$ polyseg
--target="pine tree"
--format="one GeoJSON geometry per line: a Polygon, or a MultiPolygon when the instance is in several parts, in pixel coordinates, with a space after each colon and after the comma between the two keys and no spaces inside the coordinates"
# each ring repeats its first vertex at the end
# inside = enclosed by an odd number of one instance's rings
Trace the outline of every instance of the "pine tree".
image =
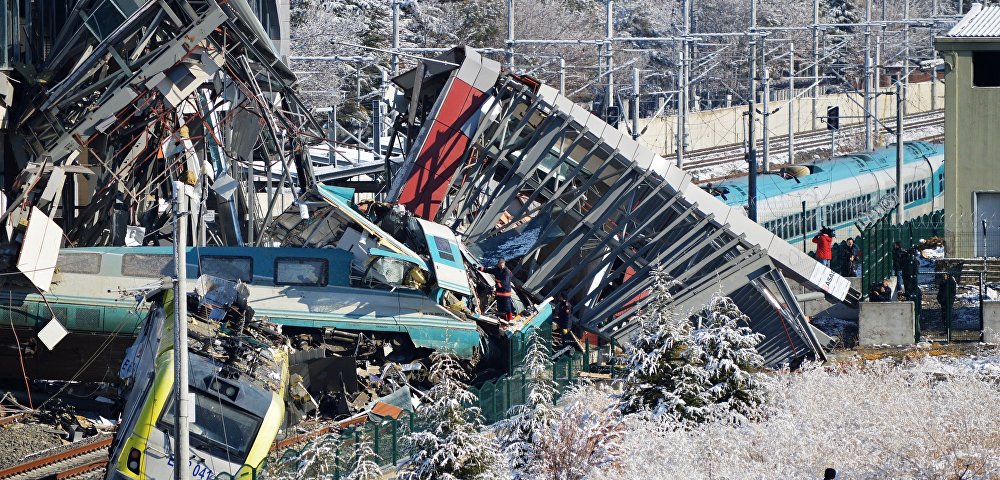
{"type": "Polygon", "coordinates": [[[712,410],[706,417],[724,418],[737,423],[755,416],[764,400],[761,370],[764,364],[764,359],[755,348],[764,337],[752,331],[749,325],[750,319],[742,313],[730,298],[716,296],[697,318],[702,327],[692,331],[693,343],[698,346],[692,353],[696,352],[702,357],[696,362],[702,364],[710,386],[709,391],[712,410]]]}
{"type": "Polygon", "coordinates": [[[627,373],[623,383],[620,408],[625,413],[646,412],[655,418],[669,418],[695,419],[700,418],[707,404],[707,376],[697,363],[700,358],[692,348],[690,323],[685,319],[676,317],[670,306],[672,300],[670,289],[675,284],[663,269],[656,269],[652,272],[653,284],[648,301],[637,314],[640,330],[631,341],[626,350],[626,363],[627,373]]]}
{"type": "Polygon", "coordinates": [[[690,321],[676,318],[670,310],[670,281],[664,272],[657,270],[653,271],[654,282],[649,301],[639,313],[640,330],[628,348],[627,372],[620,401],[622,413],[644,412],[655,419],[687,424],[699,423],[720,418],[739,423],[755,416],[764,400],[761,369],[765,362],[755,348],[764,336],[753,332],[749,326],[749,320],[730,298],[716,297],[690,321]]]}
{"type": "Polygon", "coordinates": [[[356,457],[351,473],[344,480],[378,480],[382,477],[383,473],[379,463],[380,458],[377,453],[373,451],[371,442],[366,439],[359,444],[357,448],[356,457]]]}
{"type": "Polygon", "coordinates": [[[399,478],[409,480],[441,480],[485,478],[494,469],[499,459],[494,442],[489,434],[483,432],[482,418],[478,407],[468,407],[477,400],[464,382],[467,375],[453,355],[439,351],[432,354],[431,359],[430,379],[438,383],[427,391],[415,413],[419,420],[417,429],[406,436],[406,444],[412,454],[400,468],[399,478]]]}
{"type": "Polygon", "coordinates": [[[494,427],[500,447],[507,457],[513,479],[531,479],[539,477],[538,453],[542,443],[561,414],[554,404],[556,389],[551,377],[552,365],[549,347],[541,336],[534,332],[529,337],[529,347],[518,373],[524,376],[526,387],[526,400],[524,404],[515,406],[508,412],[507,419],[498,422],[494,427]]]}

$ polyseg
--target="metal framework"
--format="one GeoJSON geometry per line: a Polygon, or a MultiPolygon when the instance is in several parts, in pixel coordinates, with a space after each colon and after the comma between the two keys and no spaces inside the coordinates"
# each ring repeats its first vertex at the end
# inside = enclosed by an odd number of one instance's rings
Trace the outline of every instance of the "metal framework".
{"type": "Polygon", "coordinates": [[[0,82],[13,91],[5,138],[13,157],[4,160],[4,187],[12,199],[2,217],[13,225],[26,218],[29,204],[58,221],[69,243],[82,246],[123,245],[130,227],[146,230],[137,241],[152,244],[169,235],[157,233],[168,222],[170,212],[160,206],[171,198],[171,181],[180,180],[186,184],[194,244],[255,244],[273,213],[284,208],[275,199],[314,183],[306,146],[326,138],[322,129],[292,91],[295,77],[280,59],[284,35],[274,2],[167,0],[146,3],[126,0],[81,0],[56,6],[46,4],[23,14],[22,26],[38,44],[15,44],[10,62],[18,66],[0,76],[0,82]],[[207,200],[218,204],[218,234],[206,230],[207,200]],[[44,30],[38,18],[47,17],[44,30]],[[47,45],[40,56],[37,45],[47,45]]]}
{"type": "MultiPolygon", "coordinates": [[[[841,300],[857,299],[845,280],[697,187],[683,170],[648,150],[546,85],[539,85],[503,74],[481,102],[471,96],[465,105],[456,108],[449,97],[455,90],[443,87],[415,140],[434,138],[434,145],[465,144],[461,167],[444,177],[423,167],[425,161],[442,162],[451,153],[421,148],[421,154],[410,154],[390,196],[429,185],[448,184],[439,209],[414,209],[460,233],[469,248],[487,264],[502,258],[517,261],[513,271],[524,289],[541,298],[563,291],[572,301],[574,313],[585,325],[625,342],[636,329],[633,315],[652,283],[651,269],[664,268],[675,281],[674,302],[680,315],[702,306],[712,294],[730,295],[753,318],[755,329],[767,335],[767,359],[772,365],[806,355],[822,357],[822,351],[778,269],[841,300]],[[464,119],[464,111],[479,112],[459,127],[440,124],[448,119],[464,119]],[[448,131],[465,136],[467,141],[447,137],[448,131]]],[[[461,68],[454,69],[451,86],[465,78],[479,78],[492,69],[488,62],[478,71],[468,65],[476,60],[467,57],[461,68]]],[[[419,95],[433,88],[430,83],[419,95]]]]}

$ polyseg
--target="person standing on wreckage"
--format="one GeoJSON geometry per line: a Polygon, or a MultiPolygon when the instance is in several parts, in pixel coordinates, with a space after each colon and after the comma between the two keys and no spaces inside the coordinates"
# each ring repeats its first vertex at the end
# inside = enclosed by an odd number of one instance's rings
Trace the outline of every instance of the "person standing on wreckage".
{"type": "Polygon", "coordinates": [[[504,259],[500,259],[497,263],[496,267],[484,269],[480,266],[480,271],[491,274],[494,278],[496,283],[495,291],[495,295],[497,306],[498,316],[509,322],[513,320],[514,311],[512,297],[513,293],[512,288],[513,273],[506,267],[506,263],[504,259]]]}

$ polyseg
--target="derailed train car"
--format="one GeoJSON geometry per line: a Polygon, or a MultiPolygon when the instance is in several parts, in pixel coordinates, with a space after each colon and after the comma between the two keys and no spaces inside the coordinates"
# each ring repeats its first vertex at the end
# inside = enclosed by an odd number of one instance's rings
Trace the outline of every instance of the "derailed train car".
{"type": "Polygon", "coordinates": [[[191,478],[213,479],[222,472],[240,479],[262,464],[285,420],[285,406],[289,375],[289,349],[284,338],[270,325],[261,321],[247,305],[247,286],[206,276],[199,279],[197,296],[188,298],[189,387],[194,411],[190,418],[190,452],[174,452],[175,413],[174,356],[174,329],[176,320],[173,289],[158,294],[146,318],[137,341],[130,349],[121,373],[129,388],[121,422],[110,449],[110,460],[106,476],[108,480],[172,478],[175,468],[189,469],[191,478]]]}

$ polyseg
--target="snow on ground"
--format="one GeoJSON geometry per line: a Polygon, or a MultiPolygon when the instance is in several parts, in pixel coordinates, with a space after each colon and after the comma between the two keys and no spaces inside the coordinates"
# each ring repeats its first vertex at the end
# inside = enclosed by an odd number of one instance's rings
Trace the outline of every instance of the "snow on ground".
{"type": "Polygon", "coordinates": [[[818,328],[826,334],[839,340],[838,344],[845,345],[852,345],[856,339],[858,334],[858,324],[856,321],[848,320],[826,315],[819,315],[812,318],[811,324],[818,328]]]}
{"type": "Polygon", "coordinates": [[[979,356],[959,358],[925,358],[898,364],[888,360],[806,367],[795,373],[776,373],[769,388],[771,397],[765,420],[740,426],[714,422],[686,430],[632,418],[626,422],[625,445],[627,452],[616,469],[609,469],[599,478],[696,479],[725,479],[821,478],[825,468],[836,468],[839,478],[862,479],[906,478],[991,478],[1000,468],[1000,417],[994,413],[1000,408],[1000,356],[985,352],[979,356]]]}

